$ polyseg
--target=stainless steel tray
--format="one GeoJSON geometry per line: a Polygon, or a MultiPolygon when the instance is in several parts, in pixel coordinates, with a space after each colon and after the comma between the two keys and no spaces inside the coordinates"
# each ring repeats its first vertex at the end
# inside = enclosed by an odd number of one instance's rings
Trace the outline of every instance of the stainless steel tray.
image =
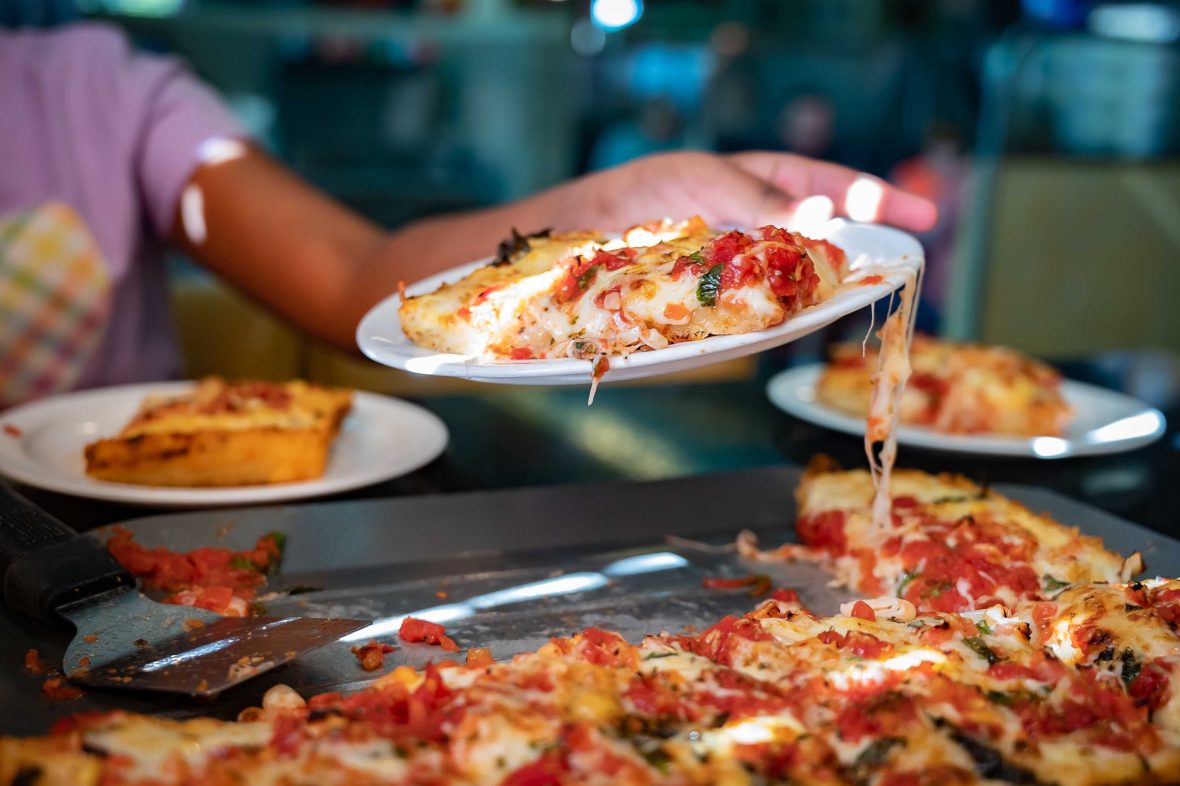
{"type": "MultiPolygon", "coordinates": [[[[210,544],[244,547],[274,529],[289,535],[281,575],[271,582],[274,589],[316,588],[267,603],[269,610],[375,619],[377,628],[359,635],[360,642],[374,636],[400,647],[386,659],[387,669],[404,662],[415,665],[446,655],[437,648],[396,641],[399,618],[410,613],[440,620],[462,647],[487,646],[499,658],[535,648],[549,638],[596,625],[616,630],[635,641],[647,633],[705,627],[726,614],[745,612],[758,602],[741,592],[704,589],[704,576],[769,572],[776,584],[798,590],[804,602],[821,613],[831,613],[849,596],[827,587],[828,576],[814,567],[796,564],[751,566],[729,553],[667,541],[668,534],[714,544],[728,544],[742,527],[756,530],[769,545],[793,538],[793,493],[800,471],[787,466],[639,484],[600,484],[155,516],[126,523],[142,543],[184,550],[210,544]]],[[[59,660],[68,637],[62,633],[3,613],[0,622],[0,733],[42,733],[55,717],[83,710],[119,708],[178,716],[199,713],[229,716],[256,702],[267,686],[281,681],[308,692],[357,689],[378,674],[361,671],[346,642],[331,645],[208,703],[156,696],[92,691],[79,701],[51,702],[39,694],[40,681],[20,668],[24,651],[36,646],[49,661],[59,660]]],[[[1043,489],[1007,485],[996,490],[1100,537],[1119,552],[1144,551],[1151,573],[1180,575],[1180,543],[1043,489]]]]}

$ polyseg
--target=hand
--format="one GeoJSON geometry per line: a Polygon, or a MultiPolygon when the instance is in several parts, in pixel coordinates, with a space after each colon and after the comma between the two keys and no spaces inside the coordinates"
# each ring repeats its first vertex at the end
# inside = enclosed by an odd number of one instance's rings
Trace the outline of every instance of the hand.
{"type": "Polygon", "coordinates": [[[533,199],[549,199],[553,219],[546,223],[559,229],[592,228],[618,230],[650,218],[667,217],[681,219],[700,214],[709,224],[753,227],[767,224],[804,226],[841,214],[859,221],[887,223],[915,231],[929,230],[937,220],[937,208],[926,199],[893,187],[877,178],[841,166],[784,153],[750,152],[724,156],[706,153],[686,152],[651,156],[576,180],[533,199]]]}

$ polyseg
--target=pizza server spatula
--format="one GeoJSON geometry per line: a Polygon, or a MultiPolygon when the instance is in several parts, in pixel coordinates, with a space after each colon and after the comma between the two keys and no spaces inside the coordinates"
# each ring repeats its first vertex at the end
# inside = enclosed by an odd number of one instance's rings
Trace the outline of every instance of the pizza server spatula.
{"type": "Polygon", "coordinates": [[[7,487],[0,485],[0,573],[5,601],[11,609],[49,623],[71,622],[77,630],[65,653],[63,671],[70,680],[95,686],[172,692],[209,697],[367,625],[368,621],[290,617],[227,618],[201,609],[156,603],[140,594],[133,577],[95,540],[78,534],[7,487]]]}

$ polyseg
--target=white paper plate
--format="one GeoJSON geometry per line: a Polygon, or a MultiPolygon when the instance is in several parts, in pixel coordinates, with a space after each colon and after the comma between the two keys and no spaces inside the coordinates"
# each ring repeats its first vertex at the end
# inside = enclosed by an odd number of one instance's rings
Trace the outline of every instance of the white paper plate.
{"type": "MultiPolygon", "coordinates": [[[[898,430],[899,444],[953,452],[1043,458],[1047,459],[1123,452],[1149,444],[1164,434],[1166,422],[1161,412],[1129,396],[1103,388],[1067,379],[1062,382],[1062,395],[1075,409],[1075,419],[1062,437],[1043,436],[1030,438],[983,435],[946,434],[918,426],[901,426],[898,430]]],[[[864,435],[865,419],[848,416],[817,401],[815,390],[823,364],[816,364],[782,371],[770,379],[767,390],[770,400],[781,410],[817,425],[854,435],[864,435]]]]}
{"type": "Polygon", "coordinates": [[[324,476],[315,480],[251,486],[203,488],[146,486],[98,481],[84,474],[83,448],[88,443],[117,433],[149,394],[176,394],[192,388],[191,382],[123,386],[70,393],[43,399],[0,413],[0,473],[31,486],[79,496],[147,506],[170,507],[207,507],[284,501],[341,492],[400,476],[428,463],[442,452],[447,442],[447,429],[440,419],[423,408],[399,400],[362,392],[354,392],[353,407],[335,442],[324,476]]]}
{"type": "MultiPolygon", "coordinates": [[[[916,269],[922,265],[923,251],[916,239],[898,230],[875,225],[858,224],[840,219],[826,223],[820,231],[807,234],[830,240],[846,252],[856,276],[879,271],[884,275],[883,283],[850,288],[768,330],[732,336],[716,336],[697,341],[679,343],[660,350],[637,352],[625,357],[612,357],[603,382],[626,380],[686,370],[751,354],[791,342],[871,303],[900,287],[905,277],[895,269],[901,266],[916,269]]],[[[414,344],[403,333],[397,313],[401,300],[395,293],[378,304],[363,319],[357,329],[357,343],[364,354],[381,364],[420,374],[463,378],[485,382],[534,385],[588,384],[591,380],[592,362],[584,359],[551,359],[516,361],[487,360],[452,354],[441,354],[414,344]]],[[[486,258],[425,279],[407,288],[409,296],[431,292],[444,283],[452,283],[489,262],[486,258]]]]}

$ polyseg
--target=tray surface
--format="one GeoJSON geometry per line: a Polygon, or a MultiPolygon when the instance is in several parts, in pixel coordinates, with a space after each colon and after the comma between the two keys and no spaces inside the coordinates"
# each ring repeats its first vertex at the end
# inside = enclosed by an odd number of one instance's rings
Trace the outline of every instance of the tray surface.
{"type": "MultiPolygon", "coordinates": [[[[827,588],[827,575],[813,566],[794,564],[751,566],[730,553],[665,541],[668,534],[719,544],[728,543],[740,528],[754,529],[769,545],[793,538],[793,492],[801,471],[791,467],[769,467],[730,473],[637,484],[596,484],[156,516],[127,523],[142,543],[184,550],[208,544],[244,547],[268,531],[281,530],[289,535],[282,573],[271,588],[315,587],[319,589],[267,603],[270,612],[357,616],[375,620],[376,628],[353,635],[354,643],[376,637],[399,646],[386,660],[387,669],[403,663],[419,665],[443,655],[437,648],[396,642],[396,628],[402,616],[411,613],[441,622],[462,647],[489,646],[498,659],[536,647],[552,636],[570,634],[593,624],[616,630],[634,642],[647,633],[705,627],[726,614],[745,612],[758,602],[739,592],[708,590],[700,586],[703,576],[769,573],[777,585],[796,589],[805,603],[821,613],[833,613],[848,594],[827,588]]],[[[25,650],[36,646],[49,661],[59,660],[69,635],[2,613],[0,624],[0,734],[42,734],[54,718],[82,710],[116,708],[172,715],[211,714],[229,716],[257,701],[268,686],[281,681],[305,692],[356,689],[380,674],[362,672],[345,641],[331,645],[208,703],[125,693],[90,692],[77,702],[50,702],[39,694],[39,681],[19,667],[25,650]]],[[[996,486],[1000,492],[1101,538],[1112,548],[1125,553],[1142,550],[1152,574],[1180,575],[1180,542],[1042,489],[1020,486],[996,486]]]]}

